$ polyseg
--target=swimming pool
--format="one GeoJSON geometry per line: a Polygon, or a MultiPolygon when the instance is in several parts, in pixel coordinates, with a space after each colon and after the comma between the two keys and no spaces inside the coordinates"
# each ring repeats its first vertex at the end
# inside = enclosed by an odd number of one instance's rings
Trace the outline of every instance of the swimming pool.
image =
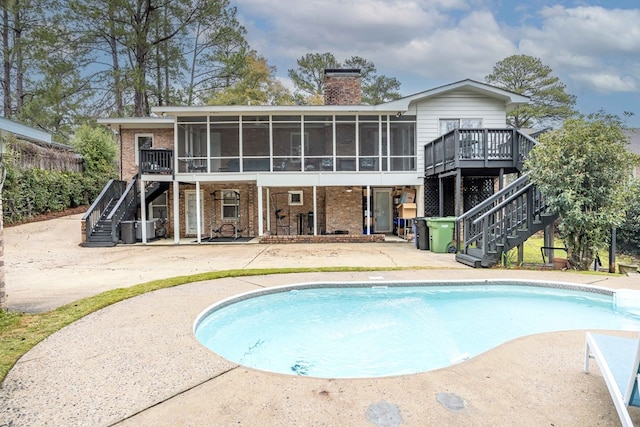
{"type": "Polygon", "coordinates": [[[630,310],[638,306],[627,293],[627,309],[616,305],[615,293],[604,288],[586,287],[560,283],[497,281],[451,282],[337,283],[317,283],[273,288],[244,294],[217,303],[205,310],[196,320],[194,330],[197,339],[207,347],[227,359],[252,368],[295,375],[328,378],[353,378],[401,375],[438,369],[470,358],[515,338],[538,333],[564,330],[591,329],[640,330],[640,315],[630,310]]]}

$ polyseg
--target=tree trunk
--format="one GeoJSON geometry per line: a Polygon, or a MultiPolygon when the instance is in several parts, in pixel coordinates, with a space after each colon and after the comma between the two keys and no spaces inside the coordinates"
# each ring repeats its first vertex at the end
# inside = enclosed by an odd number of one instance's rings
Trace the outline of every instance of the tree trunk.
{"type": "Polygon", "coordinates": [[[118,42],[116,34],[116,30],[113,23],[115,20],[115,12],[110,8],[109,14],[111,19],[109,25],[109,29],[108,42],[111,53],[113,64],[114,99],[117,116],[120,117],[124,114],[124,110],[122,98],[123,86],[117,46],[118,42]]]}
{"type": "Polygon", "coordinates": [[[146,101],[146,58],[146,54],[139,45],[136,49],[136,62],[134,72],[134,101],[135,105],[134,112],[134,117],[143,117],[147,115],[146,101]]]}
{"type": "Polygon", "coordinates": [[[14,43],[16,66],[16,115],[19,115],[24,104],[23,69],[23,60],[22,37],[22,25],[20,11],[18,5],[16,8],[14,23],[15,27],[14,32],[14,43]]]}
{"type": "Polygon", "coordinates": [[[2,31],[3,57],[3,81],[3,105],[4,117],[8,118],[12,118],[12,109],[11,90],[12,86],[11,81],[11,60],[9,38],[9,14],[6,4],[3,9],[3,27],[2,31]]]}

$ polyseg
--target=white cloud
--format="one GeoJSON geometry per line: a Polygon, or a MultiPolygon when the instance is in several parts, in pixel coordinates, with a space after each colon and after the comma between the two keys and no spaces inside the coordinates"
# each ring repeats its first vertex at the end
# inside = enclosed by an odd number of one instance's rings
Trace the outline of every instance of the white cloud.
{"type": "Polygon", "coordinates": [[[637,66],[637,59],[640,55],[640,9],[627,10],[617,9],[606,9],[595,6],[567,8],[560,5],[542,9],[540,13],[542,20],[540,27],[527,27],[523,29],[518,49],[523,53],[538,57],[546,64],[551,66],[557,74],[571,77],[575,87],[585,86],[603,93],[627,91],[635,91],[639,89],[640,72],[637,66]]]}
{"type": "Polygon", "coordinates": [[[395,52],[394,64],[402,66],[413,67],[413,71],[424,76],[439,78],[445,77],[457,79],[462,78],[472,78],[482,80],[491,70],[493,65],[499,60],[516,52],[515,45],[501,34],[499,27],[491,13],[485,12],[473,12],[453,25],[441,28],[429,33],[416,34],[415,38],[402,48],[395,52]]]}
{"type": "Polygon", "coordinates": [[[530,3],[499,0],[235,0],[240,20],[249,30],[248,39],[252,47],[267,58],[270,64],[277,66],[279,77],[286,76],[288,68],[294,68],[297,59],[308,53],[331,52],[340,61],[355,55],[374,61],[379,73],[400,78],[402,93],[407,94],[428,88],[432,85],[468,78],[482,80],[497,62],[511,55],[522,53],[538,57],[566,83],[571,93],[616,93],[640,90],[640,9],[607,9],[596,6],[567,7],[562,5],[540,8],[530,3]]]}
{"type": "Polygon", "coordinates": [[[251,13],[253,21],[241,20],[249,28],[249,38],[252,46],[278,66],[279,74],[286,74],[286,68],[295,67],[295,60],[307,53],[316,52],[331,52],[340,61],[355,55],[374,61],[379,73],[393,76],[409,72],[427,78],[470,78],[483,79],[496,61],[516,52],[515,45],[502,34],[492,14],[485,10],[474,11],[474,6],[487,0],[314,0],[295,2],[290,1],[238,0],[239,15],[251,13]]]}
{"type": "Polygon", "coordinates": [[[572,73],[570,76],[573,80],[581,82],[585,85],[598,92],[604,93],[619,92],[634,92],[640,89],[638,81],[630,76],[621,76],[616,73],[611,73],[604,72],[600,73],[572,73]]]}

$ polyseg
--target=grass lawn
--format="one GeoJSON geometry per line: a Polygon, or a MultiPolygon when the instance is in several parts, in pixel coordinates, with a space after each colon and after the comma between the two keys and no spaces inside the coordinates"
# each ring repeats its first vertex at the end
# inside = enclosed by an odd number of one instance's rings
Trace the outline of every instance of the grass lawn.
{"type": "MultiPolygon", "coordinates": [[[[523,260],[525,265],[539,265],[543,264],[541,253],[541,247],[544,246],[544,240],[542,234],[531,236],[524,244],[524,253],[523,260]]],[[[617,254],[616,259],[616,263],[637,264],[640,260],[630,256],[617,254]]],[[[507,255],[507,267],[517,267],[517,249],[512,249],[507,255]]],[[[608,250],[605,249],[599,252],[600,259],[603,267],[608,267],[609,261],[608,250]]],[[[564,245],[563,241],[557,237],[555,237],[553,247],[563,247],[564,245]]],[[[555,250],[555,257],[566,258],[566,253],[561,250],[555,250]]]]}

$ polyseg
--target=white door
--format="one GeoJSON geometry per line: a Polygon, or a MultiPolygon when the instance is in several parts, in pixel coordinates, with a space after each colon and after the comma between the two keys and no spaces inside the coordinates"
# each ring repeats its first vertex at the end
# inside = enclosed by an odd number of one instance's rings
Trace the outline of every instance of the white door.
{"type": "MultiPolygon", "coordinates": [[[[185,208],[186,220],[186,235],[197,235],[197,231],[196,198],[196,191],[192,190],[186,190],[185,193],[186,204],[185,208]]],[[[204,230],[204,200],[203,193],[201,190],[200,195],[200,229],[202,233],[204,230]]]]}
{"type": "Polygon", "coordinates": [[[385,233],[393,231],[392,204],[392,194],[391,189],[386,189],[380,188],[378,189],[373,189],[373,199],[374,227],[374,233],[385,233]]]}

